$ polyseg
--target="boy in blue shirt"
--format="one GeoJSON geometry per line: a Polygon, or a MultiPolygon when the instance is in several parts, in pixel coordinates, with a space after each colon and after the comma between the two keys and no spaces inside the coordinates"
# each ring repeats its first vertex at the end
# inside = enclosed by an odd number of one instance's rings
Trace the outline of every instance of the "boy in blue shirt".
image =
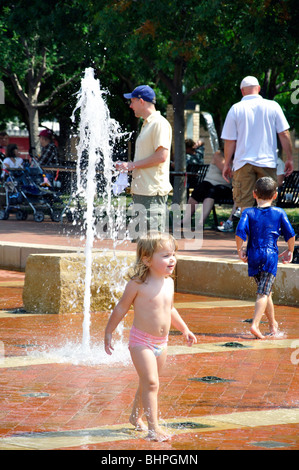
{"type": "Polygon", "coordinates": [[[260,331],[259,326],[262,317],[265,312],[269,322],[271,335],[276,335],[278,330],[278,325],[275,319],[272,297],[272,288],[277,271],[278,258],[282,258],[283,264],[292,262],[295,240],[295,233],[284,210],[277,207],[271,207],[272,202],[277,198],[277,190],[275,181],[269,177],[264,177],[259,179],[256,183],[253,195],[257,203],[257,207],[245,209],[242,215],[236,231],[236,241],[239,257],[243,262],[248,263],[248,275],[254,277],[258,287],[254,316],[251,328],[251,333],[259,339],[265,338],[260,331]],[[277,240],[282,233],[285,240],[288,244],[288,249],[279,255],[278,253],[277,240]],[[248,238],[247,253],[243,246],[243,244],[248,238]]]}

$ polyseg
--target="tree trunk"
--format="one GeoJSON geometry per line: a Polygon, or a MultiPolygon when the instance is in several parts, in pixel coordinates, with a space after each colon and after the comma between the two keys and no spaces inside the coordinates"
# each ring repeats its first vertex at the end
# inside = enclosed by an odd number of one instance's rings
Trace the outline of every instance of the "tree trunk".
{"type": "Polygon", "coordinates": [[[38,108],[30,105],[26,107],[28,108],[27,109],[29,120],[29,125],[30,145],[30,149],[32,153],[33,156],[36,156],[40,154],[40,146],[38,134],[39,134],[38,130],[39,124],[39,115],[38,108]]]}
{"type": "Polygon", "coordinates": [[[30,143],[30,151],[34,157],[35,156],[40,153],[40,147],[38,134],[39,118],[38,108],[37,104],[40,87],[40,81],[35,83],[31,76],[27,79],[28,85],[28,95],[22,87],[17,75],[13,73],[6,71],[7,76],[8,75],[19,98],[27,112],[28,116],[30,143]]]}
{"type": "MultiPolygon", "coordinates": [[[[185,143],[184,135],[185,131],[185,120],[184,116],[185,98],[183,92],[175,90],[177,91],[172,94],[172,101],[174,109],[174,150],[175,172],[186,172],[185,143]]],[[[181,176],[174,176],[173,203],[181,205],[181,206],[186,203],[186,186],[185,184],[186,180],[185,175],[181,176]]]]}

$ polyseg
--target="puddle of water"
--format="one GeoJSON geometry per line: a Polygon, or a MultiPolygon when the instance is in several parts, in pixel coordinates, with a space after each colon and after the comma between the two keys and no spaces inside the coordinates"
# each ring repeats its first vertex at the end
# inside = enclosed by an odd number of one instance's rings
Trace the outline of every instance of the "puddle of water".
{"type": "Polygon", "coordinates": [[[44,348],[37,351],[28,352],[28,356],[36,358],[37,357],[43,357],[46,359],[50,359],[54,358],[57,363],[71,363],[78,366],[80,364],[93,366],[98,365],[121,363],[124,365],[131,363],[130,353],[129,352],[127,343],[123,343],[121,340],[114,343],[114,351],[112,356],[107,355],[105,351],[103,342],[95,344],[91,344],[88,353],[81,343],[66,342],[65,344],[59,347],[51,347],[48,349],[44,348]]]}

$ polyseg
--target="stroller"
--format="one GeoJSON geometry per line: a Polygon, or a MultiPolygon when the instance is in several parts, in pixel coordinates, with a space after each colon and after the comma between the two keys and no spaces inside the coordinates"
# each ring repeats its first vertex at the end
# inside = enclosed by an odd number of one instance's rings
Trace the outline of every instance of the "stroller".
{"type": "Polygon", "coordinates": [[[46,212],[50,214],[51,219],[56,222],[60,222],[63,209],[63,202],[58,195],[47,187],[43,187],[44,178],[40,168],[32,168],[28,167],[24,169],[7,170],[9,175],[4,184],[6,204],[4,209],[0,210],[0,220],[8,220],[10,213],[16,212],[16,220],[26,220],[28,216],[28,212],[33,212],[34,220],[38,223],[44,221],[44,217],[46,212]]]}

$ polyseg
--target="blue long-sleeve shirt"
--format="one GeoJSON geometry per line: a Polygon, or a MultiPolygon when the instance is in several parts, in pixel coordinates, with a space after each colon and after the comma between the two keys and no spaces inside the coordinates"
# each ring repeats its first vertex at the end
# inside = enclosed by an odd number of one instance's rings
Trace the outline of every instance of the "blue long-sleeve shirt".
{"type": "Polygon", "coordinates": [[[248,262],[248,273],[250,277],[264,271],[272,274],[276,277],[278,261],[278,252],[277,241],[280,235],[283,235],[286,242],[296,234],[293,229],[284,210],[277,207],[271,207],[261,208],[256,207],[244,210],[236,231],[236,235],[246,242],[248,236],[247,250],[248,262]]]}

